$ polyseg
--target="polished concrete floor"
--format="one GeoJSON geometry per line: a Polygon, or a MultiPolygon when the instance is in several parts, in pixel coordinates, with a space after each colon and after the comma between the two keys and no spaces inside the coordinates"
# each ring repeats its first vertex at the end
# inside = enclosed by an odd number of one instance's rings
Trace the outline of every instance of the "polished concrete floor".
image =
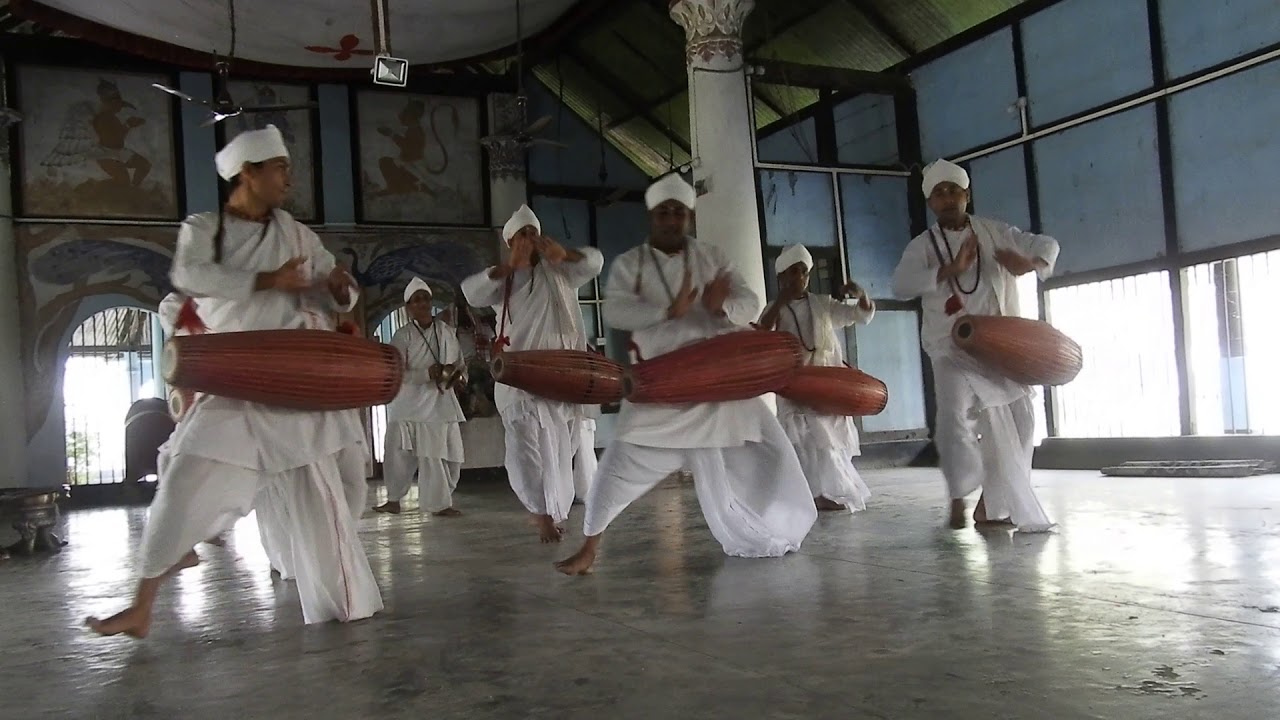
{"type": "Polygon", "coordinates": [[[704,527],[692,488],[671,483],[653,492],[612,527],[594,575],[568,579],[551,568],[580,541],[580,508],[575,510],[566,544],[541,546],[505,485],[464,484],[457,497],[462,519],[366,516],[360,528],[388,608],[381,616],[349,625],[303,626],[294,588],[270,577],[252,518],[240,522],[225,549],[200,545],[203,565],[182,573],[162,595],[152,635],[145,641],[93,637],[79,625],[85,616],[117,610],[132,588],[132,559],[145,514],[140,508],[68,512],[63,533],[70,543],[60,556],[0,562],[0,718],[586,718],[1032,718],[1069,719],[1274,718],[1280,716],[1280,477],[1217,480],[1111,479],[1093,473],[1037,472],[1040,499],[1062,528],[1044,536],[942,529],[941,479],[930,469],[867,472],[874,499],[865,514],[823,514],[800,554],[774,560],[727,559],[704,527]]]}

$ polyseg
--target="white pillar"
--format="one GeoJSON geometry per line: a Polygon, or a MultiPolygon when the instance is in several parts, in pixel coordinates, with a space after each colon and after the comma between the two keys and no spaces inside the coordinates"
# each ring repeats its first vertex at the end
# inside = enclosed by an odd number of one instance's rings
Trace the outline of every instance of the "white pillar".
{"type": "Polygon", "coordinates": [[[672,0],[669,15],[685,29],[692,137],[693,181],[699,192],[696,211],[698,238],[721,245],[750,285],[764,301],[766,290],[752,150],[753,127],[743,64],[741,31],[746,18],[755,5],[754,0],[672,0]]]}
{"type": "MultiPolygon", "coordinates": [[[[491,221],[494,227],[500,229],[515,211],[526,202],[526,155],[524,149],[511,140],[486,143],[489,159],[491,221]]],[[[512,137],[521,129],[522,117],[515,94],[495,93],[488,96],[490,135],[512,137]]]]}
{"type": "MultiPolygon", "coordinates": [[[[13,213],[9,159],[9,131],[5,121],[0,118],[0,459],[0,488],[22,487],[28,484],[26,410],[24,388],[18,278],[16,259],[17,251],[12,217],[13,213]]],[[[0,60],[0,108],[8,106],[4,93],[6,83],[4,66],[0,60]]]]}

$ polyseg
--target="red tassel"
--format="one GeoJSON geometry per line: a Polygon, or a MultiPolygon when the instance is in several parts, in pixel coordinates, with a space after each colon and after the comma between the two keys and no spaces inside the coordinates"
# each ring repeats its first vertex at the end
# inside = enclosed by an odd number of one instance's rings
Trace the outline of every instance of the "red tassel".
{"type": "Polygon", "coordinates": [[[963,308],[960,298],[954,294],[947,299],[945,306],[945,313],[949,316],[956,314],[963,308]]]}
{"type": "Polygon", "coordinates": [[[175,331],[186,331],[191,334],[198,334],[207,332],[207,327],[198,314],[196,304],[193,298],[187,298],[181,308],[175,326],[175,331]]]}
{"type": "Polygon", "coordinates": [[[338,325],[337,330],[338,332],[348,334],[352,336],[359,337],[360,334],[358,326],[352,321],[344,321],[338,325]]]}

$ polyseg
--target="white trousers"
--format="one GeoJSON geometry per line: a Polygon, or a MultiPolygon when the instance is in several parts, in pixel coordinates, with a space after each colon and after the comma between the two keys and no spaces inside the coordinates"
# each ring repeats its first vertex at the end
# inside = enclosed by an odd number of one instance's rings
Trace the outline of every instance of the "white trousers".
{"type": "Polygon", "coordinates": [[[572,464],[574,444],[570,435],[570,420],[557,408],[545,402],[536,400],[516,406],[520,411],[502,413],[505,436],[505,466],[512,489],[526,509],[534,515],[549,515],[557,524],[568,518],[574,495],[574,482],[572,464]]]}
{"type": "Polygon", "coordinates": [[[940,465],[952,499],[961,499],[981,487],[987,516],[990,520],[1009,519],[1023,532],[1046,532],[1054,526],[1037,499],[1031,486],[1031,469],[1034,446],[1034,413],[1031,397],[1025,396],[1007,405],[983,409],[978,397],[963,374],[950,362],[934,362],[934,372],[937,406],[935,440],[940,458],[940,465]]]}
{"type": "Polygon", "coordinates": [[[823,497],[845,506],[851,512],[865,510],[870,491],[853,464],[851,455],[847,449],[819,448],[796,444],[795,449],[813,498],[823,497]]]}
{"type": "Polygon", "coordinates": [[[709,528],[727,555],[743,557],[775,557],[798,550],[817,518],[817,511],[796,454],[777,422],[766,424],[763,442],[725,448],[693,449],[655,448],[614,441],[605,453],[587,497],[583,533],[587,536],[598,536],[623,510],[674,472],[685,471],[692,473],[699,503],[709,528]]]}
{"type": "Polygon", "coordinates": [[[287,556],[292,560],[305,622],[350,621],[371,616],[383,608],[380,593],[357,533],[344,491],[339,456],[338,452],[309,465],[279,473],[261,472],[192,455],[177,454],[168,457],[143,535],[142,573],[145,578],[159,577],[198,542],[228,528],[251,510],[258,496],[264,491],[288,542],[287,556]]]}
{"type": "MultiPolygon", "coordinates": [[[[268,486],[259,490],[254,502],[254,511],[261,543],[272,567],[286,580],[297,579],[289,534],[287,497],[280,493],[270,491],[268,486]]],[[[363,512],[368,490],[366,452],[364,443],[360,443],[344,449],[336,455],[345,500],[354,522],[358,525],[363,512]]]]}
{"type": "Polygon", "coordinates": [[[574,444],[573,469],[573,482],[575,498],[580,501],[584,502],[598,467],[598,460],[595,449],[595,420],[591,418],[577,418],[571,422],[571,431],[574,444]]]}
{"type": "Polygon", "coordinates": [[[419,505],[423,511],[435,513],[453,507],[452,497],[460,478],[461,463],[448,461],[440,458],[421,457],[392,443],[389,436],[384,453],[383,475],[388,501],[398,502],[406,496],[416,473],[419,490],[419,505]]]}

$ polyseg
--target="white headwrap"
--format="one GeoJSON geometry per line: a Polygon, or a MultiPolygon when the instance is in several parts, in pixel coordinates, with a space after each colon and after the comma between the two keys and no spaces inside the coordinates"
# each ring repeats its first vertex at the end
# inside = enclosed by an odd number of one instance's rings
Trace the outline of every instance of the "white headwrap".
{"type": "Polygon", "coordinates": [[[522,229],[527,226],[533,226],[538,233],[541,233],[541,227],[539,219],[533,211],[526,205],[522,204],[512,215],[503,227],[502,234],[503,240],[508,243],[513,236],[522,229]]]}
{"type": "Polygon", "coordinates": [[[675,200],[690,209],[695,207],[697,194],[694,188],[686,182],[676,173],[670,173],[650,185],[645,194],[645,201],[648,210],[652,210],[661,203],[670,200],[675,200]]]}
{"type": "Polygon", "coordinates": [[[241,132],[216,154],[215,161],[217,172],[223,180],[229,181],[240,173],[244,163],[256,163],[278,157],[288,158],[289,154],[280,131],[273,125],[267,125],[264,129],[241,132]]]}
{"type": "Polygon", "coordinates": [[[415,293],[419,291],[425,291],[429,297],[433,295],[430,286],[420,278],[414,276],[408,284],[404,292],[404,302],[407,304],[415,293]]]}
{"type": "Polygon", "coordinates": [[[923,192],[926,198],[930,196],[934,187],[943,182],[952,182],[964,189],[968,189],[970,182],[969,176],[963,168],[945,159],[939,159],[923,168],[923,192]]]}
{"type": "Polygon", "coordinates": [[[813,266],[813,260],[810,252],[802,245],[797,244],[788,247],[780,254],[775,263],[775,270],[778,275],[782,273],[796,263],[803,263],[807,269],[811,270],[813,266]]]}

